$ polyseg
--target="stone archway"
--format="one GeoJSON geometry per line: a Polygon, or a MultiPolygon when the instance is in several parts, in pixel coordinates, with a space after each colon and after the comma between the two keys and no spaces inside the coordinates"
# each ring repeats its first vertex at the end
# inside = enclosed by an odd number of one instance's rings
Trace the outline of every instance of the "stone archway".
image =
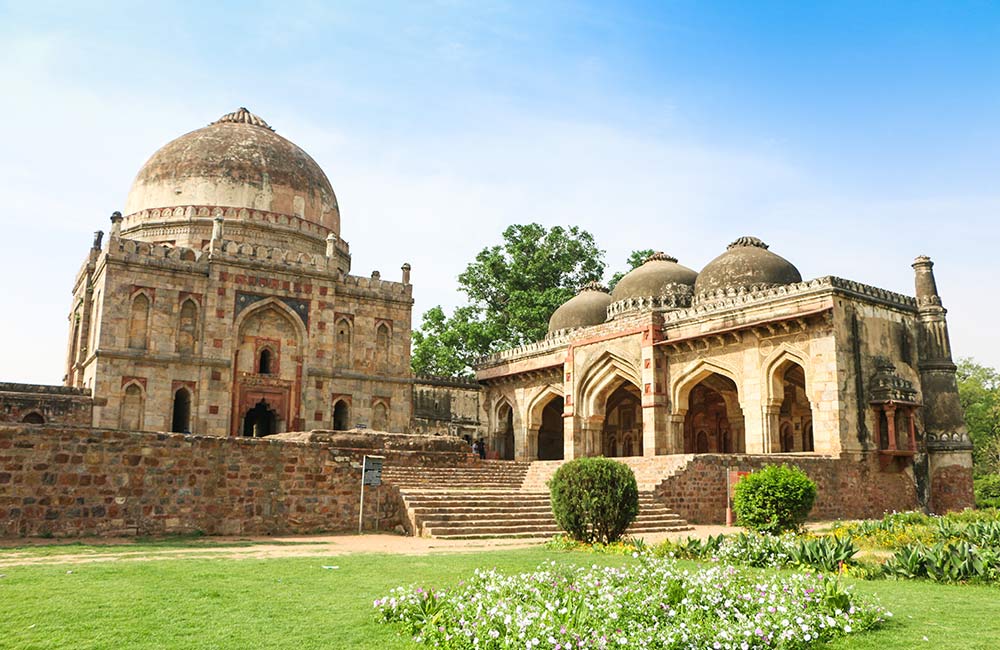
{"type": "Polygon", "coordinates": [[[511,460],[515,459],[514,442],[513,408],[508,401],[504,400],[500,404],[496,412],[496,431],[494,435],[494,450],[500,460],[511,460]]]}
{"type": "Polygon", "coordinates": [[[807,391],[805,370],[798,360],[786,356],[771,367],[771,375],[769,379],[771,395],[768,402],[767,425],[776,439],[772,439],[772,449],[783,453],[796,452],[810,452],[814,450],[812,405],[807,391]]]}
{"type": "Polygon", "coordinates": [[[246,412],[243,419],[243,424],[242,435],[245,437],[263,437],[277,433],[278,418],[275,412],[270,406],[266,400],[262,399],[246,412]]]}
{"type": "Polygon", "coordinates": [[[564,434],[563,417],[564,401],[562,397],[553,397],[543,406],[541,414],[541,420],[537,436],[537,459],[542,460],[560,460],[564,458],[564,434]]]}
{"type": "Polygon", "coordinates": [[[739,403],[738,388],[733,380],[716,373],[709,373],[692,387],[687,393],[687,402],[684,417],[683,439],[684,443],[684,453],[741,453],[745,451],[744,421],[739,403]]]}
{"type": "Polygon", "coordinates": [[[345,431],[350,429],[350,408],[348,403],[344,400],[339,400],[334,404],[333,415],[333,428],[337,431],[345,431]]]}
{"type": "Polygon", "coordinates": [[[641,396],[638,388],[624,379],[608,396],[604,410],[605,415],[601,436],[601,450],[603,455],[607,457],[641,456],[643,452],[642,443],[642,419],[641,396]]]}

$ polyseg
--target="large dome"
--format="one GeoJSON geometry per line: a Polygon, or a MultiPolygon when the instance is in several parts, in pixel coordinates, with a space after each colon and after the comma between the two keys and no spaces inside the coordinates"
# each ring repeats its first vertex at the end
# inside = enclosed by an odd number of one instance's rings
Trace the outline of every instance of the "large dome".
{"type": "Polygon", "coordinates": [[[607,315],[607,309],[612,300],[611,296],[596,283],[589,283],[581,288],[579,293],[556,309],[550,318],[548,332],[550,336],[562,331],[595,325],[605,322],[607,315]]]}
{"type": "Polygon", "coordinates": [[[273,221],[287,223],[301,220],[323,227],[327,232],[311,232],[321,240],[329,232],[339,236],[340,220],[337,200],[328,178],[316,162],[301,148],[277,134],[264,120],[242,108],[200,129],[188,133],[170,142],[157,151],[138,172],[127,198],[125,230],[133,230],[151,217],[137,217],[139,213],[170,208],[194,209],[196,214],[199,208],[257,211],[273,221]]]}
{"type": "Polygon", "coordinates": [[[697,275],[695,271],[677,263],[677,259],[662,252],[658,252],[647,257],[642,265],[632,270],[619,280],[611,294],[613,302],[631,298],[658,298],[676,293],[694,285],[697,275]]]}
{"type": "Polygon", "coordinates": [[[729,245],[726,251],[707,264],[698,275],[695,285],[695,300],[701,302],[735,291],[752,291],[782,285],[801,282],[801,276],[798,270],[786,259],[768,250],[767,244],[754,237],[741,237],[729,245]]]}

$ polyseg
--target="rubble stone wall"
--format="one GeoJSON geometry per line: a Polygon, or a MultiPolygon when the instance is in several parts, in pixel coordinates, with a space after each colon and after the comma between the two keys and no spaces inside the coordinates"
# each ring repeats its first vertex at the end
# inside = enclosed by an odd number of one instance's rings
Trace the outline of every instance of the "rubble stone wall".
{"type": "MultiPolygon", "coordinates": [[[[0,425],[0,537],[29,536],[106,536],[190,533],[258,535],[357,530],[362,458],[366,454],[385,455],[387,463],[428,466],[475,463],[461,442],[439,437],[432,445],[426,437],[318,432],[314,434],[285,434],[281,437],[257,439],[132,432],[117,430],[46,426],[0,425]]],[[[377,503],[379,529],[390,530],[406,522],[397,488],[386,484],[365,490],[365,529],[375,528],[377,503]]]]}
{"type": "Polygon", "coordinates": [[[888,512],[920,509],[912,470],[908,468],[901,471],[881,471],[877,453],[835,457],[787,457],[710,454],[694,456],[685,468],[664,480],[654,491],[660,500],[689,522],[697,524],[720,524],[726,521],[727,493],[727,471],[757,471],[767,465],[787,463],[799,467],[818,485],[817,499],[809,518],[816,520],[877,518],[888,512]]]}

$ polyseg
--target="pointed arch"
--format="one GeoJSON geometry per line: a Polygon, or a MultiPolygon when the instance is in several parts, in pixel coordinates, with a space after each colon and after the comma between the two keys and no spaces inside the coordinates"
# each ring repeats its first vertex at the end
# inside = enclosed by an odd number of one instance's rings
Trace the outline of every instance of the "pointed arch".
{"type": "Polygon", "coordinates": [[[390,354],[391,336],[391,327],[385,322],[379,322],[376,327],[376,331],[375,342],[376,346],[375,353],[376,369],[383,372],[388,370],[390,354]]]}
{"type": "Polygon", "coordinates": [[[783,373],[787,371],[789,364],[795,364],[801,367],[806,376],[811,375],[811,365],[805,353],[787,343],[784,343],[778,347],[767,357],[762,365],[762,385],[766,387],[767,393],[765,397],[768,405],[780,405],[784,398],[783,373]]]}
{"type": "Polygon", "coordinates": [[[254,303],[249,307],[243,310],[236,318],[233,325],[235,331],[239,332],[246,320],[253,316],[261,313],[270,309],[285,317],[293,326],[297,334],[300,344],[304,344],[308,340],[306,327],[300,316],[292,309],[282,301],[272,297],[254,303]]]}
{"type": "Polygon", "coordinates": [[[505,396],[501,396],[494,404],[492,410],[492,447],[500,460],[513,460],[515,456],[514,419],[515,413],[512,401],[505,396]]]}
{"type": "Polygon", "coordinates": [[[181,354],[193,354],[195,350],[197,338],[199,315],[199,309],[196,301],[192,298],[188,297],[183,300],[179,312],[178,327],[176,339],[176,351],[181,354]]]}
{"type": "Polygon", "coordinates": [[[604,353],[583,373],[576,390],[576,409],[578,414],[584,417],[603,416],[608,397],[624,382],[628,382],[641,391],[642,382],[641,373],[637,367],[623,357],[609,351],[604,353]]]}
{"type": "Polygon", "coordinates": [[[24,415],[21,421],[22,423],[29,424],[38,425],[47,423],[44,417],[38,410],[33,410],[24,415]]]}
{"type": "Polygon", "coordinates": [[[703,359],[698,361],[694,366],[682,373],[673,381],[670,392],[672,408],[675,414],[682,415],[688,410],[688,399],[692,389],[705,379],[712,375],[717,374],[730,380],[738,387],[740,386],[739,375],[729,366],[716,361],[703,359]]]}
{"type": "Polygon", "coordinates": [[[353,323],[351,319],[346,316],[341,316],[335,320],[335,363],[338,367],[345,368],[349,368],[353,366],[352,356],[353,338],[353,323]]]}
{"type": "Polygon", "coordinates": [[[809,394],[810,363],[804,352],[784,343],[767,357],[762,368],[762,384],[765,389],[765,434],[771,451],[790,452],[810,452],[814,450],[814,442],[812,437],[813,403],[809,394]]]}
{"type": "Polygon", "coordinates": [[[542,422],[542,412],[547,405],[554,399],[563,399],[564,395],[561,386],[551,385],[546,385],[534,398],[530,400],[527,412],[527,428],[530,430],[537,430],[542,422]]]}
{"type": "Polygon", "coordinates": [[[389,408],[384,399],[378,399],[373,402],[372,409],[371,428],[376,431],[388,431],[389,423],[389,408]]]}
{"type": "Polygon", "coordinates": [[[190,433],[191,429],[192,393],[186,386],[180,386],[175,391],[173,397],[171,416],[171,431],[179,433],[190,433]]]}
{"type": "Polygon", "coordinates": [[[151,300],[146,291],[138,291],[131,299],[129,322],[129,329],[128,348],[133,349],[143,350],[148,348],[148,335],[150,315],[151,300]]]}
{"type": "Polygon", "coordinates": [[[143,430],[144,419],[145,393],[144,387],[137,381],[131,381],[122,386],[122,391],[119,418],[119,428],[124,430],[139,431],[143,430]]]}

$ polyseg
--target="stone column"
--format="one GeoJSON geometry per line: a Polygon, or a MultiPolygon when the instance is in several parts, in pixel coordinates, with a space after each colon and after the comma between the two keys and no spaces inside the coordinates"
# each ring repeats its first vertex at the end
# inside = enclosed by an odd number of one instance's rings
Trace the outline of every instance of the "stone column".
{"type": "Polygon", "coordinates": [[[923,403],[922,413],[925,432],[925,443],[928,454],[929,506],[937,512],[972,506],[972,447],[959,398],[955,365],[952,359],[945,310],[937,290],[932,261],[927,256],[919,256],[913,263],[920,328],[918,365],[923,403]]]}
{"type": "Polygon", "coordinates": [[[666,436],[664,454],[680,454],[684,453],[684,428],[685,414],[666,414],[666,436]]]}
{"type": "Polygon", "coordinates": [[[221,251],[223,241],[224,229],[224,219],[220,214],[213,219],[213,227],[210,244],[210,253],[214,253],[217,251],[221,251]]]}
{"type": "Polygon", "coordinates": [[[402,284],[407,285],[411,283],[410,279],[411,267],[410,263],[404,263],[401,268],[402,272],[402,284]]]}
{"type": "Polygon", "coordinates": [[[336,252],[336,248],[337,236],[333,233],[329,233],[326,239],[326,251],[325,255],[327,259],[334,259],[336,252]]]}

